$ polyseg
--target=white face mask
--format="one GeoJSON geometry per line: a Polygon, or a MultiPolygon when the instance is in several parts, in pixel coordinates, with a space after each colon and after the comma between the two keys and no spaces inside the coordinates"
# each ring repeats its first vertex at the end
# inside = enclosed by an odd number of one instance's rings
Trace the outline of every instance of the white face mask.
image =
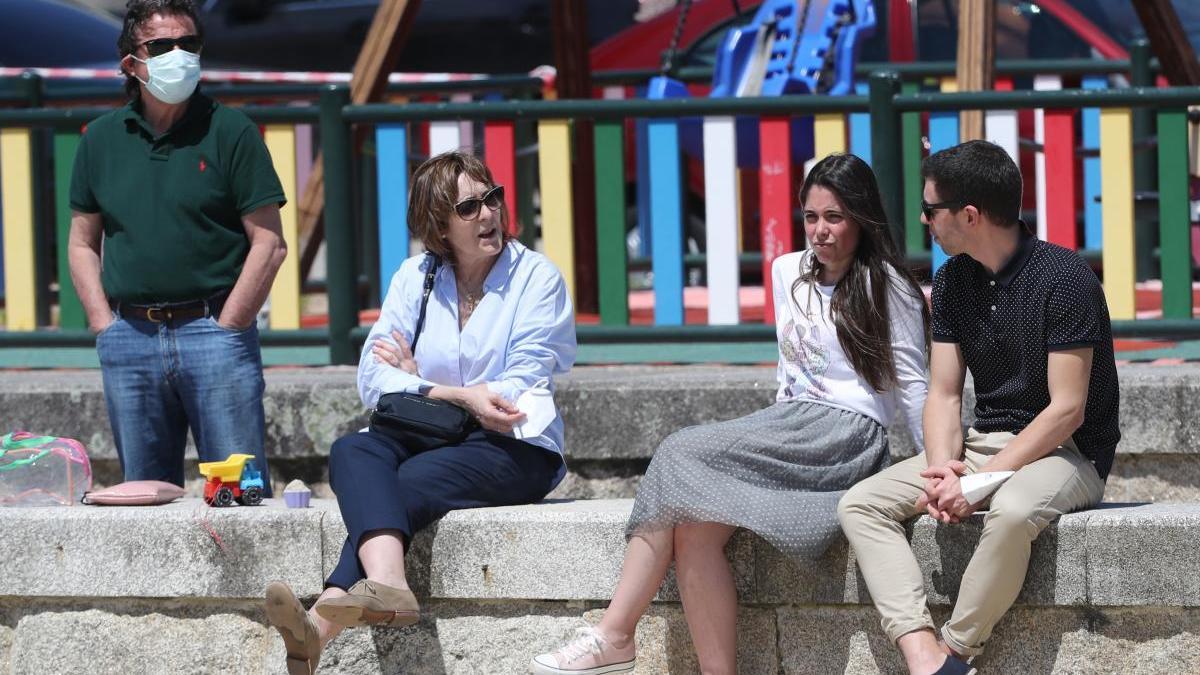
{"type": "Polygon", "coordinates": [[[155,98],[166,104],[176,104],[187,100],[195,90],[200,77],[199,55],[182,49],[172,49],[170,52],[144,60],[134,57],[130,57],[147,65],[149,81],[141,81],[155,98]]]}

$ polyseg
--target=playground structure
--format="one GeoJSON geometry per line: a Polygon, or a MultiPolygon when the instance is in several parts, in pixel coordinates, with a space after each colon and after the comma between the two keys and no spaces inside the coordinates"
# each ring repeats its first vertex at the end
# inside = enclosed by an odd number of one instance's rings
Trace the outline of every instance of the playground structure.
{"type": "Polygon", "coordinates": [[[253,455],[245,454],[231,454],[226,460],[215,462],[205,462],[198,465],[199,473],[206,479],[204,488],[203,499],[211,506],[223,507],[230,506],[236,501],[242,505],[253,506],[261,504],[263,498],[264,482],[253,455]]]}
{"type": "MultiPolygon", "coordinates": [[[[606,100],[553,101],[540,83],[475,81],[391,87],[388,94],[410,102],[350,105],[345,88],[321,87],[319,105],[250,105],[243,108],[261,126],[287,195],[297,195],[315,167],[323,169],[329,329],[302,324],[299,256],[290,256],[274,285],[263,345],[329,345],[329,363],[353,363],[363,336],[360,312],[378,306],[392,272],[414,250],[405,221],[408,179],[415,162],[431,154],[461,148],[481,155],[505,191],[514,226],[527,243],[537,243],[558,266],[576,297],[581,288],[599,294],[598,326],[580,325],[580,342],[658,340],[771,340],[771,307],[747,326],[743,298],[762,293],[755,277],[778,255],[804,245],[792,209],[805,158],[840,151],[855,152],[875,167],[897,241],[913,265],[933,270],[940,261],[919,219],[921,157],[958,142],[960,109],[986,110],[988,138],[1006,148],[1031,178],[1026,207],[1042,238],[1078,250],[1097,267],[1104,281],[1118,336],[1191,335],[1200,331],[1193,317],[1194,238],[1190,217],[1187,107],[1200,103],[1200,89],[1157,87],[1148,48],[1140,44],[1127,60],[997,62],[995,92],[958,93],[953,64],[861,64],[850,70],[841,63],[809,77],[807,88],[849,91],[845,73],[854,73],[853,92],[838,96],[787,93],[777,96],[640,99],[635,96],[652,73],[595,76],[606,100]],[[572,173],[579,169],[577,121],[594,121],[594,184],[596,231],[596,276],[577,276],[578,232],[572,173]],[[653,271],[653,326],[631,325],[630,271],[653,271]],[[684,196],[698,187],[703,203],[703,254],[685,251],[683,224],[690,214],[684,196]],[[704,327],[684,311],[685,270],[704,269],[704,327]],[[627,253],[626,233],[632,226],[647,228],[648,256],[627,253]],[[698,120],[697,162],[685,163],[689,120],[698,120]],[[1161,308],[1139,301],[1148,281],[1161,292],[1161,308]],[[632,150],[651,170],[634,174],[626,160],[632,150]],[[1035,123],[1034,138],[1022,138],[1023,118],[1035,123]],[[746,151],[758,156],[753,166],[738,168],[746,151]],[[810,153],[793,151],[810,142],[810,153]]],[[[101,108],[45,108],[35,78],[26,78],[30,97],[0,102],[33,107],[0,111],[0,218],[4,225],[5,326],[0,346],[91,345],[66,269],[67,183],[80,130],[101,108]]],[[[282,214],[288,247],[298,252],[298,200],[291,199],[282,214]]],[[[758,29],[726,40],[731,55],[746,41],[763,43],[758,29]]],[[[741,87],[736,77],[725,76],[724,85],[741,87]]]]}

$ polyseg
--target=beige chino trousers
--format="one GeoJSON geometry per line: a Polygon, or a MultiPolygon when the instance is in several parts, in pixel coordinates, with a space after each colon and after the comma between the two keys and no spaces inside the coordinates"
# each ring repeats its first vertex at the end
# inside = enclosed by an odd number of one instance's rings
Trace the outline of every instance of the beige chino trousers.
{"type": "MultiPolygon", "coordinates": [[[[964,573],[952,615],[940,632],[946,643],[960,655],[978,655],[994,627],[1016,599],[1026,576],[1033,539],[1053,520],[1062,514],[1095,506],[1101,501],[1105,486],[1091,462],[1083,457],[1070,439],[1052,453],[1020,469],[992,495],[979,543],[964,573]]],[[[912,631],[935,628],[927,606],[922,572],[905,536],[904,522],[925,512],[914,506],[926,483],[919,473],[928,467],[924,452],[858,483],[842,498],[838,510],[841,525],[856,555],[857,563],[881,617],[884,631],[893,642],[912,631]]],[[[964,443],[964,463],[973,474],[1016,436],[1008,432],[982,433],[970,428],[964,443]]]]}

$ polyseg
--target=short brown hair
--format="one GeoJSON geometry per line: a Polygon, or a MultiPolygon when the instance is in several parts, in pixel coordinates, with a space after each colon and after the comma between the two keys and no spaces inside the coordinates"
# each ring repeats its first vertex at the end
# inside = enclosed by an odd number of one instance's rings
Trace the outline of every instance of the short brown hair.
{"type": "MultiPolygon", "coordinates": [[[[454,253],[444,237],[448,227],[448,221],[458,198],[458,178],[463,174],[490,187],[496,185],[487,166],[473,155],[455,151],[451,151],[432,157],[420,165],[413,175],[408,210],[408,224],[413,237],[421,240],[427,250],[451,264],[454,264],[454,253]]],[[[506,205],[502,203],[500,210],[502,235],[504,244],[513,238],[509,230],[509,217],[506,205]]]]}

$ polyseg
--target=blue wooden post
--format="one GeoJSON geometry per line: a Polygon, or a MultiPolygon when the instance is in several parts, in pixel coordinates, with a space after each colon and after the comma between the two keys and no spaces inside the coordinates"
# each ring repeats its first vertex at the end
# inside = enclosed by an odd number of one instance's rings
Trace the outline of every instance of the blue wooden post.
{"type": "MultiPolygon", "coordinates": [[[[1102,180],[1101,161],[1098,155],[1083,158],[1084,237],[1084,249],[1102,250],[1103,207],[1099,200],[1102,180]]],[[[1087,108],[1082,110],[1082,138],[1084,150],[1098,152],[1100,148],[1100,110],[1096,108],[1087,108]]],[[[1108,75],[1085,75],[1082,80],[1082,89],[1108,89],[1108,75]]]]}
{"type": "MultiPolygon", "coordinates": [[[[948,111],[946,112],[931,112],[929,122],[930,154],[959,144],[959,118],[957,112],[948,111]]],[[[934,240],[932,246],[932,272],[935,273],[948,260],[948,256],[934,240]]]]}
{"type": "Polygon", "coordinates": [[[682,325],[684,317],[683,296],[683,243],[681,175],[679,142],[677,121],[672,119],[655,119],[648,122],[647,135],[650,193],[650,217],[652,244],[651,248],[656,325],[682,325]]]}
{"type": "Polygon", "coordinates": [[[385,296],[392,277],[409,253],[409,231],[407,219],[408,193],[407,130],[405,124],[380,124],[376,131],[378,190],[379,265],[380,293],[385,296]]]}
{"type": "MultiPolygon", "coordinates": [[[[851,113],[849,117],[850,133],[850,152],[865,161],[869,166],[872,162],[871,131],[870,113],[851,113]]],[[[858,82],[855,87],[855,93],[861,95],[868,95],[870,86],[865,82],[858,82]]]]}

